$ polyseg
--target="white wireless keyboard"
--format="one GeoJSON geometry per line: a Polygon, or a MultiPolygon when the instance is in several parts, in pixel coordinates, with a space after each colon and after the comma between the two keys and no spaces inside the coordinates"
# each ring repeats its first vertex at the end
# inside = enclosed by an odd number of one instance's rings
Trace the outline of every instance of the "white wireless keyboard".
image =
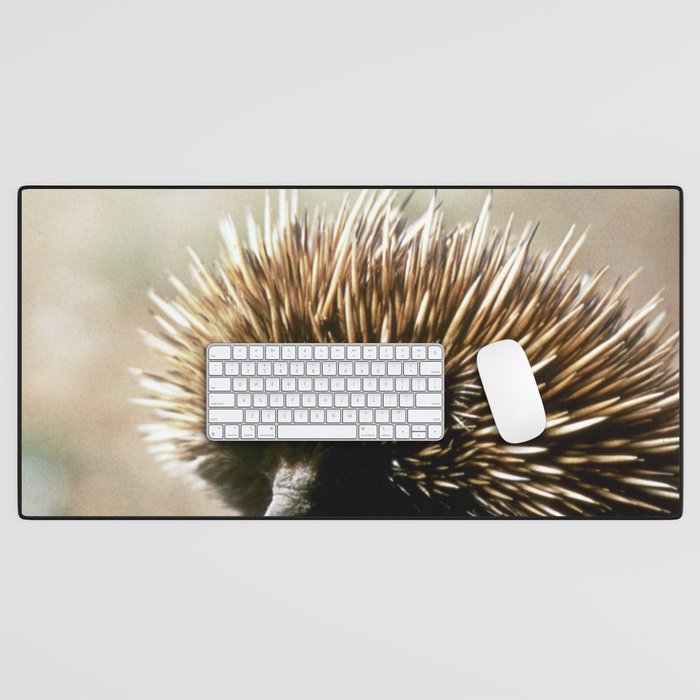
{"type": "Polygon", "coordinates": [[[214,344],[207,347],[206,370],[207,393],[206,424],[207,435],[211,440],[304,441],[438,441],[444,434],[444,350],[440,344],[388,344],[214,344]]]}

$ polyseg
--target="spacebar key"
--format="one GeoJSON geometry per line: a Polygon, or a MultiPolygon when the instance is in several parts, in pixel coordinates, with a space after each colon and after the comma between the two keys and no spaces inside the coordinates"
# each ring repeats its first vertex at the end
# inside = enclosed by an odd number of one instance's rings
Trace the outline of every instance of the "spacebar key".
{"type": "Polygon", "coordinates": [[[346,439],[357,439],[357,427],[354,425],[278,425],[278,440],[323,440],[346,439]]]}

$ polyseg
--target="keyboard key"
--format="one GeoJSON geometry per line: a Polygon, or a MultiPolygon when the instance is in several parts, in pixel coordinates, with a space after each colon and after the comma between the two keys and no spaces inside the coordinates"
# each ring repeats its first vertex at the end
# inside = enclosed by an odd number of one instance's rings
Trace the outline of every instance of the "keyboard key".
{"type": "Polygon", "coordinates": [[[332,440],[357,439],[357,427],[354,425],[279,425],[277,431],[279,440],[332,440]]]}
{"type": "Polygon", "coordinates": [[[208,433],[211,439],[221,439],[223,435],[223,427],[220,425],[210,425],[208,433]]]}
{"type": "Polygon", "coordinates": [[[373,422],[373,411],[369,409],[363,409],[358,412],[358,419],[360,423],[369,423],[373,422]]]}
{"type": "Polygon", "coordinates": [[[393,350],[393,346],[389,345],[381,345],[379,349],[379,358],[382,360],[389,360],[393,359],[394,355],[393,350]]]}
{"type": "Polygon", "coordinates": [[[364,360],[373,360],[377,358],[377,347],[372,345],[367,345],[363,347],[363,351],[362,355],[364,360]]]}
{"type": "Polygon", "coordinates": [[[428,349],[428,359],[433,360],[438,360],[442,359],[443,355],[443,348],[439,345],[430,345],[428,349]]]}
{"type": "Polygon", "coordinates": [[[442,411],[438,410],[408,410],[408,423],[442,423],[442,411]]]}
{"type": "Polygon", "coordinates": [[[219,361],[209,362],[209,375],[221,375],[223,372],[223,363],[219,361]]]}
{"type": "Polygon", "coordinates": [[[442,405],[442,394],[430,393],[425,393],[421,394],[416,394],[415,401],[416,407],[438,407],[442,405]]]}
{"type": "Polygon", "coordinates": [[[274,409],[267,409],[261,411],[261,423],[274,423],[276,418],[275,413],[276,413],[274,409]]]}
{"type": "Polygon", "coordinates": [[[283,360],[294,360],[296,357],[296,349],[294,345],[283,345],[282,348],[281,355],[283,360]]]}
{"type": "Polygon", "coordinates": [[[260,425],[257,429],[257,435],[258,439],[269,439],[271,440],[275,438],[275,426],[271,425],[260,425]]]}
{"type": "Polygon", "coordinates": [[[241,428],[241,437],[244,439],[255,439],[255,426],[251,425],[243,425],[241,428]]]}
{"type": "Polygon", "coordinates": [[[424,360],[426,357],[426,350],[425,346],[420,345],[412,346],[412,359],[417,360],[424,360]]]}
{"type": "Polygon", "coordinates": [[[388,425],[379,425],[379,435],[380,439],[387,440],[393,440],[394,434],[394,429],[392,425],[386,424],[388,425]]]}
{"type": "Polygon", "coordinates": [[[387,375],[397,376],[402,374],[402,362],[387,362],[387,375]]]}
{"type": "Polygon", "coordinates": [[[280,360],[280,350],[279,346],[273,345],[269,345],[271,346],[266,346],[265,351],[265,358],[268,360],[280,360]]]}
{"type": "Polygon", "coordinates": [[[282,423],[292,423],[292,414],[291,410],[287,409],[279,409],[277,412],[277,422],[282,423]]]}
{"type": "Polygon", "coordinates": [[[442,379],[438,377],[430,377],[428,380],[428,390],[432,392],[442,391],[442,379]]]}
{"type": "Polygon", "coordinates": [[[314,348],[314,359],[319,360],[327,360],[329,357],[329,350],[328,346],[324,345],[316,345],[314,348]]]}
{"type": "Polygon", "coordinates": [[[351,345],[346,348],[346,356],[348,360],[359,360],[361,357],[361,347],[357,345],[351,345]]]}
{"type": "Polygon", "coordinates": [[[231,382],[230,378],[209,378],[209,391],[231,391],[231,382]]]}
{"type": "Polygon", "coordinates": [[[233,345],[233,359],[243,360],[247,358],[247,346],[243,345],[233,345]]]}
{"type": "Polygon", "coordinates": [[[239,366],[239,362],[225,362],[225,375],[238,375],[240,370],[239,366]]]}
{"type": "Polygon", "coordinates": [[[433,439],[442,439],[443,430],[442,425],[430,424],[428,427],[428,438],[433,439]]]}
{"type": "Polygon", "coordinates": [[[260,345],[253,345],[249,347],[249,359],[254,360],[260,360],[264,359],[264,347],[260,345]]]}
{"type": "Polygon", "coordinates": [[[268,404],[268,395],[264,393],[257,393],[253,395],[253,405],[258,408],[262,407],[266,407],[268,404]]]}
{"type": "Polygon", "coordinates": [[[330,409],[326,411],[326,419],[328,423],[339,423],[341,419],[341,415],[340,410],[336,409],[330,409]]]}
{"type": "Polygon", "coordinates": [[[208,419],[210,423],[241,423],[243,419],[243,411],[236,409],[209,409],[208,419]]]}
{"type": "Polygon", "coordinates": [[[297,355],[299,360],[310,360],[312,357],[312,350],[311,346],[305,345],[297,347],[297,355]]]}
{"type": "Polygon", "coordinates": [[[330,346],[330,355],[331,359],[336,360],[343,360],[345,357],[345,347],[339,344],[335,344],[330,346]]]}
{"type": "Polygon", "coordinates": [[[260,411],[256,409],[249,409],[245,411],[245,423],[258,423],[260,420],[260,411]]]}
{"type": "Polygon", "coordinates": [[[231,407],[235,406],[235,394],[209,394],[209,407],[231,407]]]}
{"type": "Polygon", "coordinates": [[[408,440],[410,436],[410,431],[408,425],[395,425],[396,440],[408,440]]]}
{"type": "Polygon", "coordinates": [[[420,363],[420,374],[425,376],[426,375],[442,375],[442,362],[435,362],[427,361],[420,363]]]}
{"type": "Polygon", "coordinates": [[[395,347],[395,358],[398,360],[408,360],[410,357],[410,350],[408,346],[404,345],[400,345],[395,347]]]}
{"type": "Polygon", "coordinates": [[[227,360],[231,359],[230,352],[230,346],[226,345],[214,345],[209,347],[208,351],[208,355],[209,359],[220,360],[227,360]]]}
{"type": "Polygon", "coordinates": [[[239,435],[239,425],[225,425],[225,437],[228,439],[238,439],[239,435]]]}
{"type": "Polygon", "coordinates": [[[308,410],[302,409],[298,409],[293,411],[293,419],[294,423],[307,423],[309,419],[309,414],[308,410]]]}
{"type": "Polygon", "coordinates": [[[377,425],[359,425],[359,439],[377,439],[377,425]]]}
{"type": "Polygon", "coordinates": [[[310,423],[323,423],[325,420],[325,411],[320,409],[310,410],[310,423]]]}
{"type": "Polygon", "coordinates": [[[247,391],[248,387],[248,378],[239,377],[241,378],[234,378],[232,384],[234,391],[238,392],[247,391]]]}
{"type": "Polygon", "coordinates": [[[258,377],[254,377],[249,380],[249,385],[250,391],[264,391],[264,382],[262,378],[258,377]]]}
{"type": "Polygon", "coordinates": [[[382,405],[382,398],[380,394],[375,393],[371,393],[366,395],[367,405],[370,407],[377,407],[382,405]]]}
{"type": "Polygon", "coordinates": [[[346,409],[342,411],[342,419],[344,423],[357,423],[357,411],[353,409],[346,409]]]}
{"type": "Polygon", "coordinates": [[[401,409],[391,410],[391,419],[393,423],[406,423],[406,410],[401,409]]]}

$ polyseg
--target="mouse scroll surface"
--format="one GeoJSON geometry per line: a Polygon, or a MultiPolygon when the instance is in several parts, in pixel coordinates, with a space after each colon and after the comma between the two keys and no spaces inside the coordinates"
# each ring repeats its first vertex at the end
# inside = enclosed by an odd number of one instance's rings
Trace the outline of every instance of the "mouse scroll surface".
{"type": "Polygon", "coordinates": [[[506,442],[514,444],[530,441],[538,436],[544,431],[546,423],[546,414],[533,372],[525,352],[518,342],[506,339],[491,344],[482,348],[477,354],[477,366],[488,402],[490,407],[499,433],[506,442]]]}

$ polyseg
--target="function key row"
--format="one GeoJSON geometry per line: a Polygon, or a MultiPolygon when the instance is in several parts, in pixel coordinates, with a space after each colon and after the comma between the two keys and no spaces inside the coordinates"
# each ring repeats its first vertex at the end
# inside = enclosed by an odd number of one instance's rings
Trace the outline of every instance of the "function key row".
{"type": "Polygon", "coordinates": [[[442,363],[438,361],[355,361],[286,361],[260,361],[242,360],[230,361],[210,360],[208,364],[208,374],[213,377],[226,375],[231,376],[243,375],[248,376],[365,376],[442,376],[442,363]]]}
{"type": "Polygon", "coordinates": [[[208,357],[212,360],[379,360],[443,360],[443,347],[438,344],[284,344],[277,345],[233,344],[217,344],[209,346],[208,357]]]}

